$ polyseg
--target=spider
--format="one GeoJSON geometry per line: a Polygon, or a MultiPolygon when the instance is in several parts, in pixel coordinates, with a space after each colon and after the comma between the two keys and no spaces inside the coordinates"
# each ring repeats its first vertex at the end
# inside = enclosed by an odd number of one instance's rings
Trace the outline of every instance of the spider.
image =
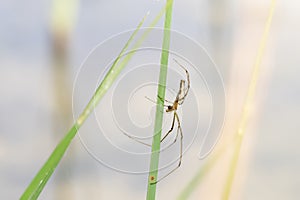
{"type": "MultiPolygon", "coordinates": [[[[173,118],[171,127],[169,130],[160,141],[162,143],[173,130],[175,125],[175,121],[177,121],[177,131],[175,139],[168,147],[175,143],[177,140],[179,133],[180,135],[180,153],[179,162],[177,166],[172,170],[168,173],[152,184],[156,184],[157,183],[171,174],[181,166],[182,158],[183,137],[183,136],[180,119],[177,113],[178,106],[183,104],[185,99],[188,94],[190,87],[190,79],[188,70],[175,59],[174,60],[179,66],[185,70],[187,79],[187,87],[185,87],[185,80],[181,80],[180,83],[179,90],[175,99],[174,102],[173,102],[167,100],[163,100],[166,102],[172,104],[170,105],[163,105],[168,109],[164,110],[168,113],[173,112],[173,118]]],[[[163,101],[161,97],[158,96],[161,101],[163,101]]]]}
{"type": "MultiPolygon", "coordinates": [[[[173,130],[175,125],[175,121],[177,121],[177,131],[176,136],[174,140],[167,148],[174,144],[177,141],[179,133],[180,135],[180,153],[179,162],[177,166],[172,170],[168,173],[155,182],[154,182],[150,184],[155,184],[157,183],[168,176],[181,166],[182,158],[183,137],[182,129],[181,127],[181,123],[178,115],[177,112],[178,107],[183,104],[185,99],[188,94],[190,87],[190,79],[188,70],[175,59],[174,60],[181,68],[185,70],[186,75],[187,79],[187,87],[185,87],[185,80],[180,80],[180,83],[179,90],[175,99],[173,102],[167,100],[163,100],[159,95],[158,97],[161,101],[169,103],[171,105],[162,105],[166,108],[165,112],[169,113],[173,112],[173,116],[171,128],[169,130],[160,141],[162,143],[173,130]]],[[[136,138],[125,133],[124,132],[125,135],[134,140],[140,143],[151,147],[151,145],[141,141],[136,138]]],[[[150,98],[146,97],[147,99],[156,104],[156,102],[150,98]]]]}

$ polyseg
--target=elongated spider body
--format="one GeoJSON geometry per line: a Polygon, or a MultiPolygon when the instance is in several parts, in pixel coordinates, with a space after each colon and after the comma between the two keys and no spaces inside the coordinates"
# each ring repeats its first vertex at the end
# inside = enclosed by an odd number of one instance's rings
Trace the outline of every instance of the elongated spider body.
{"type": "MultiPolygon", "coordinates": [[[[180,167],[182,160],[183,140],[183,135],[182,131],[181,124],[177,111],[178,107],[183,104],[185,98],[188,94],[190,87],[190,79],[189,74],[187,69],[176,60],[174,58],[174,60],[181,68],[185,70],[187,83],[187,86],[185,86],[185,80],[180,80],[179,90],[174,101],[172,102],[173,101],[163,100],[159,95],[158,97],[161,101],[169,103],[171,105],[164,105],[166,108],[165,112],[169,113],[173,112],[173,116],[171,128],[169,130],[162,138],[159,142],[163,142],[167,136],[173,131],[175,124],[175,120],[177,123],[177,129],[176,136],[174,140],[167,148],[174,144],[177,140],[178,139],[178,135],[180,135],[180,153],[179,162],[177,166],[175,168],[165,175],[158,180],[150,184],[155,184],[157,183],[168,176],[173,172],[180,167]]],[[[124,133],[125,135],[134,140],[144,145],[152,147],[151,146],[151,145],[139,140],[137,138],[124,133]]],[[[150,102],[157,103],[151,99],[147,97],[146,97],[150,102]]]]}
{"type": "MultiPolygon", "coordinates": [[[[184,94],[185,80],[181,80],[180,83],[180,88],[175,100],[172,105],[168,105],[166,111],[167,112],[171,112],[177,110],[178,106],[183,103],[178,102],[183,100],[180,98],[180,94],[184,94]]],[[[183,99],[185,97],[184,95],[183,99]]],[[[169,102],[168,100],[167,102],[169,102]]]]}
{"type": "MultiPolygon", "coordinates": [[[[190,85],[190,80],[188,70],[176,60],[174,58],[174,60],[179,66],[185,70],[187,79],[187,87],[185,87],[185,80],[181,80],[180,83],[179,90],[175,99],[174,102],[173,102],[166,100],[163,101],[167,102],[172,104],[170,105],[163,105],[168,108],[164,111],[168,112],[174,112],[173,117],[172,124],[170,129],[164,136],[161,140],[160,142],[163,142],[168,135],[173,131],[175,123],[176,120],[177,122],[177,131],[176,136],[174,140],[169,146],[170,146],[176,142],[179,134],[180,134],[180,153],[179,162],[177,166],[172,170],[161,178],[152,184],[155,184],[168,176],[180,167],[182,160],[183,140],[183,136],[180,119],[177,113],[177,108],[178,110],[179,105],[182,105],[189,91],[190,85]]],[[[160,101],[161,100],[163,99],[159,97],[160,101]]]]}

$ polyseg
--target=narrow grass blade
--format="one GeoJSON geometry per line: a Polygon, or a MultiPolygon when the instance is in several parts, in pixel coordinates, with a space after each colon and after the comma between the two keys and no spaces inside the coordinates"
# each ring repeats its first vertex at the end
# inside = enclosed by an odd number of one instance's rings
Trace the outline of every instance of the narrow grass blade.
{"type": "Polygon", "coordinates": [[[154,184],[157,180],[159,160],[160,142],[163,117],[164,110],[163,109],[163,101],[165,97],[165,88],[167,76],[167,70],[169,54],[170,38],[170,33],[172,14],[172,10],[173,0],[167,0],[168,5],[166,9],[165,19],[164,26],[164,32],[162,48],[161,57],[161,62],[159,79],[158,92],[157,102],[155,123],[153,140],[152,145],[152,151],[150,164],[150,168],[148,180],[147,200],[154,200],[156,193],[156,184],[154,184]]]}
{"type": "Polygon", "coordinates": [[[267,21],[265,27],[265,28],[260,44],[255,62],[252,76],[243,110],[238,127],[236,134],[237,139],[235,145],[234,150],[234,154],[230,163],[230,167],[227,179],[226,178],[225,186],[222,197],[223,200],[228,200],[230,195],[231,190],[238,162],[243,139],[249,116],[249,111],[248,109],[251,105],[253,101],[254,96],[257,84],[257,79],[258,81],[260,67],[262,58],[268,37],[271,24],[276,1],[272,0],[267,21]]]}
{"type": "MultiPolygon", "coordinates": [[[[139,24],[121,51],[117,59],[116,59],[108,72],[86,107],[79,117],[74,125],[56,147],[48,159],[29,185],[22,195],[20,199],[24,200],[29,199],[37,199],[53,172],[57,166],[69,145],[72,140],[76,134],[78,130],[87,118],[96,105],[104,95],[116,79],[122,70],[129,61],[127,57],[126,61],[119,64],[119,60],[124,53],[132,42],[134,38],[144,22],[146,15],[139,24]]],[[[150,24],[153,26],[158,22],[157,18],[150,24]]],[[[124,60],[127,56],[126,54],[124,60]]],[[[141,40],[138,41],[141,43],[141,40]]]]}

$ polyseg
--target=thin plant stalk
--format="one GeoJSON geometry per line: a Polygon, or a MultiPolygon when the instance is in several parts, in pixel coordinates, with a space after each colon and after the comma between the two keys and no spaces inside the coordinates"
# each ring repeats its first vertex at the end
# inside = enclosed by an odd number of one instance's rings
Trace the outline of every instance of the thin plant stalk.
{"type": "Polygon", "coordinates": [[[261,64],[262,58],[268,37],[271,24],[276,0],[272,0],[267,21],[265,27],[263,34],[258,51],[256,59],[254,64],[254,68],[247,95],[245,103],[243,107],[242,115],[238,127],[236,134],[237,139],[235,145],[234,150],[234,154],[230,163],[230,166],[228,175],[225,184],[224,190],[222,195],[222,199],[224,200],[228,200],[231,192],[232,186],[236,171],[240,153],[242,144],[246,129],[249,116],[249,109],[253,103],[253,99],[254,97],[261,64]]]}
{"type": "MultiPolygon", "coordinates": [[[[231,176],[230,180],[231,182],[230,184],[226,183],[227,187],[232,184],[233,176],[232,176],[237,164],[239,154],[242,142],[241,137],[237,137],[231,142],[228,141],[223,144],[206,162],[197,173],[192,180],[191,180],[180,194],[177,200],[187,200],[193,192],[201,182],[205,176],[211,169],[215,164],[219,157],[225,152],[225,148],[232,143],[236,144],[235,147],[235,153],[233,157],[234,162],[232,162],[230,167],[231,171],[229,176],[231,176]],[[238,151],[237,149],[238,146],[238,151]]],[[[258,69],[261,62],[263,51],[266,41],[271,22],[271,20],[274,8],[274,0],[272,3],[271,9],[268,20],[266,26],[263,38],[261,42],[259,51],[254,67],[254,72],[252,76],[253,77],[251,82],[252,86],[249,87],[248,97],[249,97],[248,105],[245,104],[243,113],[244,117],[241,117],[245,120],[242,120],[239,127],[245,127],[243,128],[239,128],[238,136],[241,132],[243,134],[246,127],[246,115],[250,114],[246,112],[246,108],[250,105],[251,99],[253,99],[254,94],[257,80],[258,76],[258,69]]],[[[229,191],[228,193],[227,200],[229,196],[229,191]]],[[[229,189],[225,187],[227,191],[229,189]]],[[[223,198],[224,200],[224,195],[223,198]]]]}
{"type": "MultiPolygon", "coordinates": [[[[63,127],[72,123],[72,110],[69,101],[71,90],[68,83],[70,82],[68,78],[69,62],[69,55],[70,49],[69,47],[70,37],[77,19],[79,4],[79,0],[52,0],[51,18],[50,29],[52,57],[53,85],[54,114],[52,120],[52,127],[53,135],[58,136],[64,129],[63,127]]],[[[55,199],[73,199],[73,194],[61,187],[62,184],[67,184],[71,181],[70,177],[73,175],[73,171],[69,170],[74,163],[75,152],[73,148],[69,148],[69,152],[71,156],[66,157],[67,162],[62,163],[60,170],[55,175],[55,199]]]]}
{"type": "Polygon", "coordinates": [[[164,107],[165,89],[167,77],[167,70],[169,54],[170,38],[170,33],[172,14],[173,0],[167,0],[167,4],[169,5],[166,9],[164,27],[164,32],[162,48],[161,56],[161,60],[159,80],[157,96],[157,100],[156,113],[154,131],[153,139],[152,144],[152,150],[150,163],[150,167],[148,181],[147,200],[154,200],[156,193],[156,184],[158,172],[159,160],[160,145],[163,116],[164,111],[163,109],[164,107]]]}
{"type": "MultiPolygon", "coordinates": [[[[20,198],[20,199],[24,200],[31,199],[37,199],[44,187],[54,171],[71,142],[78,130],[82,125],[92,111],[116,79],[122,70],[130,60],[126,58],[126,62],[119,63],[120,59],[131,43],[144,22],[147,14],[141,21],[127,42],[117,58],[101,83],[95,92],[88,104],[80,115],[75,123],[69,131],[59,143],[54,150],[50,156],[28,186],[20,198]]],[[[153,27],[158,21],[157,16],[151,24],[153,27]]],[[[129,55],[127,54],[124,59],[129,55]]]]}

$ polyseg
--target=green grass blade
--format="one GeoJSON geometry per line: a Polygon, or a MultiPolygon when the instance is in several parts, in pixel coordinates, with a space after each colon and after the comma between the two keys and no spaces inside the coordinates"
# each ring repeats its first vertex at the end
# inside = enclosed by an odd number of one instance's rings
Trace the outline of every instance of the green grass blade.
{"type": "MultiPolygon", "coordinates": [[[[54,171],[78,130],[87,118],[96,105],[104,95],[116,79],[119,74],[129,61],[126,54],[126,60],[119,64],[119,60],[130,44],[141,27],[144,22],[146,15],[139,24],[121,51],[118,57],[113,64],[91,99],[88,104],[78,118],[76,122],[73,126],[65,136],[56,147],[50,156],[28,186],[20,198],[20,199],[24,200],[29,199],[37,199],[44,187],[54,171]]],[[[153,27],[158,21],[157,17],[151,24],[153,27]]],[[[142,43],[140,39],[138,44],[142,43]]]]}
{"type": "Polygon", "coordinates": [[[158,98],[160,97],[163,101],[165,97],[165,88],[167,76],[167,70],[169,53],[170,39],[170,33],[172,14],[172,10],[173,0],[167,0],[167,4],[165,17],[164,28],[164,33],[162,49],[160,70],[157,101],[158,103],[156,109],[156,116],[155,120],[154,133],[152,145],[152,149],[149,174],[148,181],[147,200],[154,200],[156,193],[156,184],[151,184],[157,180],[159,160],[160,142],[163,117],[164,110],[163,103],[165,103],[158,98]]]}
{"type": "Polygon", "coordinates": [[[50,177],[64,154],[66,150],[76,133],[78,128],[79,127],[75,124],[69,131],[66,136],[62,139],[48,159],[44,165],[37,174],[32,181],[23,194],[20,199],[22,200],[33,199],[37,199],[47,182],[50,177]]]}
{"type": "Polygon", "coordinates": [[[262,58],[266,44],[272,20],[276,0],[272,0],[267,21],[265,27],[263,35],[260,44],[255,62],[254,64],[253,71],[248,91],[246,99],[244,104],[242,113],[236,134],[237,140],[234,147],[234,154],[230,162],[230,166],[228,175],[225,184],[224,190],[222,195],[222,199],[224,200],[228,200],[230,195],[231,190],[236,171],[240,153],[243,140],[248,120],[249,116],[249,109],[247,108],[251,107],[253,100],[257,84],[262,58]]]}

